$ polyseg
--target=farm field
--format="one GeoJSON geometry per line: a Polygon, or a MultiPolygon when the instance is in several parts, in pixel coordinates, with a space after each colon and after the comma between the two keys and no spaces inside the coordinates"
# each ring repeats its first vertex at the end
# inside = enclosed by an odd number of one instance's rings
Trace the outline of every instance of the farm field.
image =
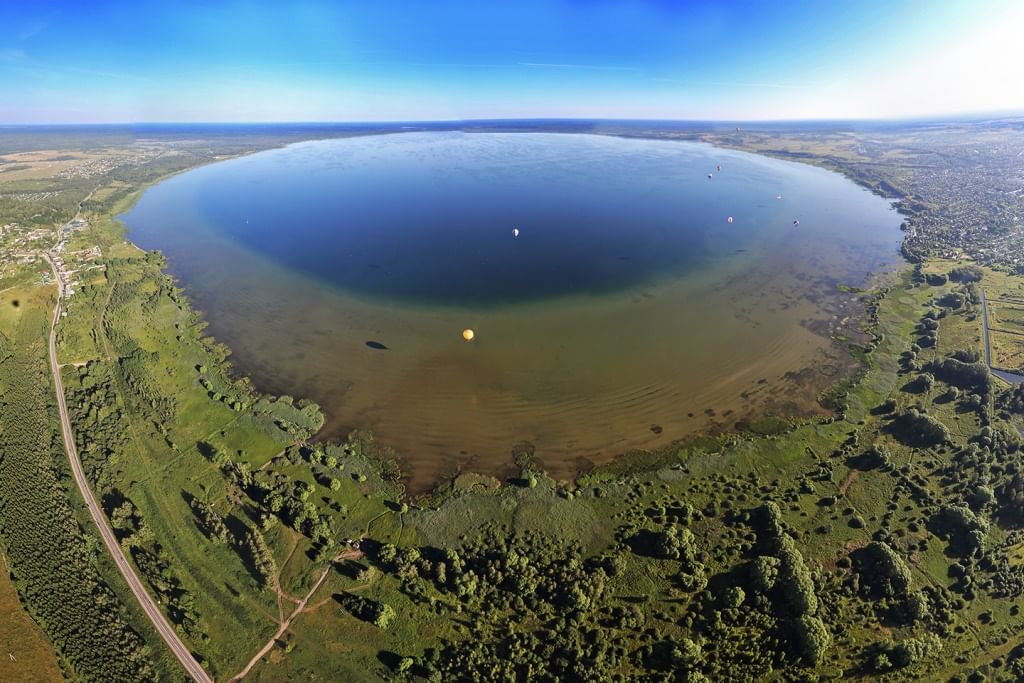
{"type": "Polygon", "coordinates": [[[52,647],[38,627],[31,620],[20,603],[15,589],[5,572],[0,578],[0,656],[0,679],[13,683],[44,682],[56,682],[63,681],[64,677],[54,656],[52,647]]]}

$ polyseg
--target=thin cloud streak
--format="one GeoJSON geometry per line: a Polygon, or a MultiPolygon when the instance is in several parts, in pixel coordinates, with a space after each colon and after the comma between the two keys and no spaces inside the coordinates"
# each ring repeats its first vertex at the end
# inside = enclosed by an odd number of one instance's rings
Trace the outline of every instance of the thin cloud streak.
{"type": "Polygon", "coordinates": [[[662,77],[654,77],[649,80],[657,82],[679,83],[688,85],[699,86],[713,86],[734,87],[757,88],[782,89],[802,89],[806,86],[798,84],[788,84],[765,82],[744,82],[722,81],[692,81],[681,79],[662,77]]]}
{"type": "Polygon", "coordinates": [[[17,36],[18,41],[23,42],[31,39],[32,38],[48,29],[50,25],[50,19],[46,19],[29,25],[22,29],[17,36]]]}
{"type": "Polygon", "coordinates": [[[24,63],[29,61],[29,57],[23,50],[16,48],[4,48],[0,50],[0,62],[19,63],[24,63]]]}
{"type": "Polygon", "coordinates": [[[636,67],[609,65],[595,65],[562,63],[547,63],[525,62],[519,62],[520,66],[543,68],[555,68],[574,69],[597,70],[632,71],[640,71],[641,69],[636,67]]]}
{"type": "Polygon", "coordinates": [[[122,73],[70,66],[65,66],[41,62],[33,58],[23,50],[16,48],[5,48],[0,50],[0,64],[8,64],[11,69],[28,74],[35,78],[53,76],[83,75],[130,82],[143,83],[153,82],[150,78],[127,73],[122,73]]]}

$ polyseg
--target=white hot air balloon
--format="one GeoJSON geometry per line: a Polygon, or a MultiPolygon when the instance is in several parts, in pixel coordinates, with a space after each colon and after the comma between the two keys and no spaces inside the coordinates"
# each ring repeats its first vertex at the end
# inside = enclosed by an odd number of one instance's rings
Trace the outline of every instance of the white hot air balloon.
{"type": "Polygon", "coordinates": [[[514,227],[513,232],[514,237],[518,237],[519,235],[519,229],[514,227]]]}
{"type": "Polygon", "coordinates": [[[734,222],[734,220],[733,216],[728,216],[727,221],[730,224],[734,222]]]}

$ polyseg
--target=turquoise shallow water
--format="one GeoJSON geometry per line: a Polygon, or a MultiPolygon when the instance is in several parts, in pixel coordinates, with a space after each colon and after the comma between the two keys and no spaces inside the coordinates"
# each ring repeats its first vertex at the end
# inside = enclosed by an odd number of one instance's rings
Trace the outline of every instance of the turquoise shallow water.
{"type": "Polygon", "coordinates": [[[133,242],[165,252],[171,269],[209,319],[212,333],[233,348],[236,365],[265,389],[313,398],[325,406],[329,434],[369,427],[411,465],[420,484],[468,464],[486,471],[502,472],[516,443],[530,442],[549,469],[566,475],[583,462],[605,459],[630,448],[658,446],[693,431],[724,427],[764,412],[802,414],[815,411],[815,397],[850,361],[827,334],[840,332],[857,307],[854,298],[836,291],[836,283],[856,284],[896,262],[900,220],[889,204],[830,171],[697,144],[564,134],[432,133],[398,134],[304,143],[199,168],[151,188],[124,218],[133,242]],[[470,345],[460,335],[467,326],[477,332],[470,345]]]}

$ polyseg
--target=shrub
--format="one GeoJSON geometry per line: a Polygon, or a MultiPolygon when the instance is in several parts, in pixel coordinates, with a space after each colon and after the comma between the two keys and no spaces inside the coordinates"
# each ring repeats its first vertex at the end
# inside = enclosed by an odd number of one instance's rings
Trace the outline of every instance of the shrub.
{"type": "Polygon", "coordinates": [[[779,583],[786,603],[794,615],[805,615],[814,614],[818,607],[818,601],[812,576],[807,568],[802,556],[792,539],[784,534],[781,539],[778,555],[780,562],[779,583]]]}
{"type": "Polygon", "coordinates": [[[859,554],[861,585],[867,587],[876,595],[886,597],[906,596],[911,588],[912,580],[912,573],[905,561],[886,543],[879,541],[874,541],[864,548],[859,554]]]}
{"type": "Polygon", "coordinates": [[[978,266],[972,265],[964,265],[952,269],[949,273],[949,279],[954,281],[967,283],[980,281],[983,277],[983,271],[978,266]]]}
{"type": "Polygon", "coordinates": [[[933,517],[933,526],[936,534],[949,540],[950,544],[949,550],[954,555],[960,557],[969,557],[981,549],[989,525],[984,519],[977,516],[965,505],[944,505],[933,517]]]}
{"type": "Polygon", "coordinates": [[[908,639],[893,645],[889,650],[888,655],[894,668],[901,668],[922,662],[937,655],[942,649],[942,643],[935,634],[929,633],[921,637],[908,639]]]}
{"type": "Polygon", "coordinates": [[[912,407],[906,412],[898,416],[891,425],[891,431],[909,445],[924,446],[924,447],[937,445],[948,442],[951,436],[945,425],[938,420],[912,407]]]}
{"type": "Polygon", "coordinates": [[[832,636],[825,624],[817,616],[803,615],[796,620],[796,634],[798,646],[801,656],[808,665],[815,666],[820,665],[824,660],[832,644],[832,636]]]}
{"type": "Polygon", "coordinates": [[[758,591],[762,593],[768,593],[774,588],[778,580],[780,563],[778,558],[771,556],[759,556],[750,564],[750,577],[751,585],[758,591]]]}
{"type": "Polygon", "coordinates": [[[947,383],[962,389],[971,390],[984,395],[988,395],[991,385],[991,380],[987,366],[981,362],[965,362],[953,356],[932,363],[929,368],[936,377],[947,383]]]}
{"type": "Polygon", "coordinates": [[[745,592],[739,586],[731,586],[726,589],[722,595],[723,606],[727,608],[737,608],[742,605],[746,598],[745,592]]]}

